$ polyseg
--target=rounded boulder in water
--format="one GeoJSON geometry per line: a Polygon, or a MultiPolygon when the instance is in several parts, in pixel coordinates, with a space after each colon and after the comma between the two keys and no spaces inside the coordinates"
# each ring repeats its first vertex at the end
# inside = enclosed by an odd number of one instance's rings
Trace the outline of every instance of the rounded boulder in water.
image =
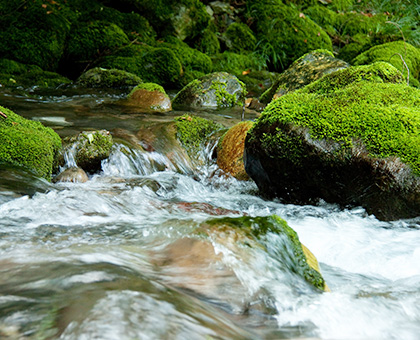
{"type": "Polygon", "coordinates": [[[84,170],[78,167],[74,167],[66,169],[55,177],[53,181],[54,183],[61,182],[86,183],[89,179],[88,176],[84,170]]]}

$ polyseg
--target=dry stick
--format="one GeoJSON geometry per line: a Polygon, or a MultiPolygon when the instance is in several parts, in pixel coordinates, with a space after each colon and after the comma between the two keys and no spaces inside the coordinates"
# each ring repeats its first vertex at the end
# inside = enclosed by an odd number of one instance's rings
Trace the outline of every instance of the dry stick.
{"type": "Polygon", "coordinates": [[[0,115],[5,118],[7,118],[7,115],[0,111],[0,115]]]}
{"type": "Polygon", "coordinates": [[[391,21],[387,21],[384,23],[388,23],[393,25],[397,27],[397,28],[400,32],[403,39],[404,45],[405,54],[404,52],[404,58],[398,53],[394,54],[390,57],[390,59],[395,55],[396,55],[400,56],[401,60],[402,60],[403,64],[407,70],[407,85],[409,85],[409,69],[404,59],[406,57],[407,53],[407,49],[405,37],[399,25],[391,21]]]}

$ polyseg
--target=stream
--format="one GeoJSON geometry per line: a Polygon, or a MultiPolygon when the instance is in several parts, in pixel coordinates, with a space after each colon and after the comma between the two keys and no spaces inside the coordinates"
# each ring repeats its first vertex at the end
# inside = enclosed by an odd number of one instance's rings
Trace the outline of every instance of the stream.
{"type": "MultiPolygon", "coordinates": [[[[346,209],[320,201],[317,206],[296,206],[262,199],[253,181],[242,182],[223,175],[211,158],[211,146],[203,149],[203,165],[196,170],[169,163],[163,154],[134,151],[117,142],[108,160],[102,162],[102,172],[91,176],[87,183],[50,183],[16,169],[0,165],[0,339],[204,339],[420,339],[420,218],[382,223],[359,207],[346,209]],[[282,245],[280,238],[272,234],[261,240],[262,246],[242,246],[233,232],[202,232],[208,221],[217,218],[263,217],[273,214],[282,217],[298,234],[300,239],[315,255],[331,292],[319,292],[288,270],[277,254],[282,245]]],[[[114,103],[122,96],[118,93],[55,91],[26,94],[0,90],[0,104],[29,119],[37,120],[52,128],[63,137],[88,129],[124,129],[135,133],[145,123],[169,121],[185,112],[150,115],[133,111],[127,112],[114,103]]],[[[228,127],[238,122],[241,116],[240,110],[189,112],[219,122],[228,127]]],[[[256,115],[248,111],[244,119],[254,119],[256,115]]]]}

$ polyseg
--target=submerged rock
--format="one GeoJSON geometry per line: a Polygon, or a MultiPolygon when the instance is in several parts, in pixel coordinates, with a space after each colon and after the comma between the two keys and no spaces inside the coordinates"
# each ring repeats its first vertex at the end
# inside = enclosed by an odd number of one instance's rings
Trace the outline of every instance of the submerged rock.
{"type": "Polygon", "coordinates": [[[245,170],[243,158],[245,139],[248,130],[252,127],[253,123],[250,120],[245,122],[240,122],[228,130],[219,143],[217,151],[217,165],[227,173],[240,180],[248,180],[249,177],[245,170]]]}
{"type": "Polygon", "coordinates": [[[282,73],[268,90],[261,95],[260,102],[267,103],[274,99],[305,86],[327,74],[349,67],[349,64],[341,60],[335,58],[331,52],[327,50],[316,50],[306,54],[295,61],[287,70],[282,73]]]}
{"type": "Polygon", "coordinates": [[[10,164],[23,167],[50,181],[54,163],[59,151],[61,147],[61,139],[52,129],[44,126],[39,122],[28,120],[16,114],[12,111],[4,107],[0,107],[0,163],[10,164]]]}
{"type": "Polygon", "coordinates": [[[54,182],[65,182],[80,183],[84,183],[88,181],[89,179],[85,171],[82,169],[78,167],[72,167],[66,169],[55,177],[53,181],[54,182]]]}
{"type": "Polygon", "coordinates": [[[242,106],[246,93],[245,85],[237,79],[237,77],[225,72],[216,72],[202,77],[193,81],[183,88],[175,97],[172,104],[174,108],[182,109],[183,108],[212,108],[214,109],[228,107],[232,107],[237,105],[242,106]]]}
{"type": "Polygon", "coordinates": [[[159,113],[167,112],[172,109],[170,97],[166,93],[163,87],[157,84],[151,83],[144,83],[136,86],[130,93],[127,98],[124,102],[126,105],[133,106],[138,110],[142,112],[159,113]]]}
{"type": "Polygon", "coordinates": [[[280,197],[286,202],[302,204],[314,204],[320,199],[345,206],[360,205],[380,219],[389,220],[420,216],[420,133],[420,90],[401,84],[393,84],[403,81],[400,72],[386,62],[373,65],[345,69],[326,76],[306,87],[282,97],[269,104],[248,134],[245,145],[246,155],[245,167],[248,174],[254,179],[262,193],[269,197],[280,197]]]}
{"type": "MultiPolygon", "coordinates": [[[[100,130],[96,131],[84,131],[75,136],[66,138],[62,141],[66,144],[62,153],[70,153],[73,157],[77,165],[87,172],[96,172],[101,170],[101,161],[109,157],[113,141],[111,134],[105,130],[100,130]]],[[[61,161],[64,166],[64,156],[61,161]]]]}
{"type": "MultiPolygon", "coordinates": [[[[167,270],[171,272],[183,273],[180,281],[175,277],[171,277],[176,283],[184,288],[195,290],[208,296],[220,298],[222,293],[220,286],[228,284],[236,287],[228,291],[237,291],[239,296],[225,296],[230,303],[243,304],[247,300],[249,292],[242,292],[247,289],[240,283],[240,278],[235,275],[236,271],[243,272],[249,266],[270,266],[276,279],[290,280],[289,284],[295,287],[308,284],[323,292],[329,290],[319,270],[318,262],[312,253],[300,243],[298,236],[294,230],[287,225],[286,221],[275,215],[264,217],[229,217],[210,219],[201,223],[192,231],[190,236],[179,239],[167,247],[164,251],[165,257],[160,256],[163,273],[167,270]],[[191,276],[191,280],[185,280],[186,274],[191,276]],[[258,259],[264,259],[264,263],[258,264],[258,259]]],[[[248,272],[258,272],[255,267],[248,272]]]]}

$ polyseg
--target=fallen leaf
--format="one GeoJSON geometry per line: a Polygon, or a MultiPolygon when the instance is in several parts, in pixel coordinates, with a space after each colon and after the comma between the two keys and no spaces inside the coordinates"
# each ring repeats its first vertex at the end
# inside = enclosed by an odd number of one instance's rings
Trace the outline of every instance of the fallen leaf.
{"type": "Polygon", "coordinates": [[[305,17],[304,13],[300,12],[299,15],[300,18],[305,18],[305,17]]]}
{"type": "Polygon", "coordinates": [[[42,6],[41,4],[42,8],[46,9],[47,8],[47,4],[42,4],[42,6]]]}
{"type": "Polygon", "coordinates": [[[248,75],[250,72],[250,70],[246,70],[242,72],[242,75],[248,75]]]}

